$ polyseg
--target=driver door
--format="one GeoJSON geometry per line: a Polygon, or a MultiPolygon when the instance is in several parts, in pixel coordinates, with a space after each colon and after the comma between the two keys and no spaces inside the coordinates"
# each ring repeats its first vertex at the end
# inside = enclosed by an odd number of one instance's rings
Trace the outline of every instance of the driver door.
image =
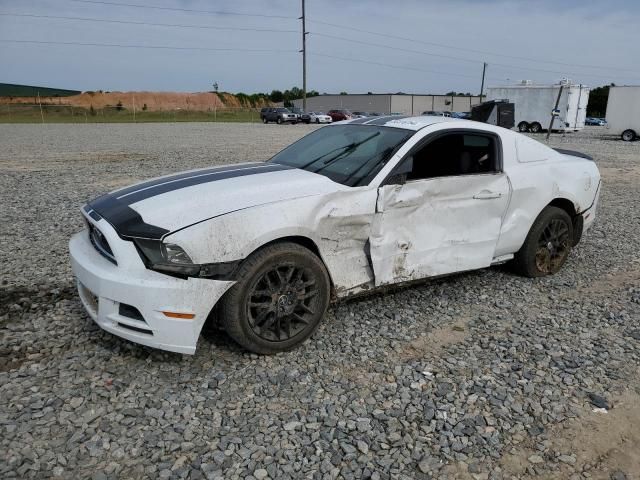
{"type": "Polygon", "coordinates": [[[390,177],[397,180],[379,187],[370,243],[370,253],[376,286],[396,283],[486,267],[492,263],[504,215],[510,198],[510,183],[501,168],[501,146],[497,135],[472,130],[451,132],[439,135],[414,151],[404,160],[412,165],[408,169],[399,164],[400,169],[404,168],[406,177],[399,181],[393,171],[390,177]]]}

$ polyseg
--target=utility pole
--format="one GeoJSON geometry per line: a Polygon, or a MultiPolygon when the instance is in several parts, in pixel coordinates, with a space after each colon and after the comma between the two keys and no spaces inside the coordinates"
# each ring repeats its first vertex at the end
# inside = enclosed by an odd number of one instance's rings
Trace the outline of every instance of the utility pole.
{"type": "Polygon", "coordinates": [[[482,99],[484,90],[485,76],[487,64],[486,62],[483,62],[483,67],[482,78],[480,94],[480,100],[482,103],[482,99]]]}
{"type": "Polygon", "coordinates": [[[302,23],[302,49],[303,77],[303,84],[302,88],[303,100],[303,105],[302,110],[306,112],[306,92],[307,94],[306,85],[306,39],[307,31],[306,33],[305,14],[305,0],[301,0],[302,4],[302,15],[300,19],[302,23]]]}

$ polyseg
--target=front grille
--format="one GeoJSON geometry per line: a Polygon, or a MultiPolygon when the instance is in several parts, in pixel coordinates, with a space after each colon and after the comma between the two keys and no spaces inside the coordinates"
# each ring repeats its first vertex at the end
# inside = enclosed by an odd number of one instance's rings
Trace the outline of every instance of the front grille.
{"type": "Polygon", "coordinates": [[[115,258],[111,249],[106,239],[100,230],[90,223],[88,223],[89,233],[89,237],[91,242],[96,250],[103,256],[113,263],[117,265],[115,258]]]}

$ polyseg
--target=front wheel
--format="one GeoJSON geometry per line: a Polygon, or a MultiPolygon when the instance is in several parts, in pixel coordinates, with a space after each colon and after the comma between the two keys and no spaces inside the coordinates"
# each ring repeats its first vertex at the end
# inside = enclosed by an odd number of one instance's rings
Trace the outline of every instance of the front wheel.
{"type": "Polygon", "coordinates": [[[516,271],[522,275],[529,277],[539,277],[557,273],[567,260],[574,241],[573,226],[571,218],[566,211],[556,207],[549,206],[544,209],[538,217],[531,228],[522,247],[515,255],[513,262],[516,271]]]}
{"type": "Polygon", "coordinates": [[[622,140],[625,141],[629,142],[633,141],[636,137],[636,133],[633,130],[629,129],[624,131],[621,135],[622,140]]]}
{"type": "Polygon", "coordinates": [[[280,124],[278,125],[282,124],[282,120],[279,116],[277,119],[277,124],[280,124]]]}
{"type": "Polygon", "coordinates": [[[518,124],[518,130],[523,133],[528,131],[529,129],[529,125],[528,123],[523,121],[518,124]]]}
{"type": "Polygon", "coordinates": [[[220,322],[230,336],[242,346],[253,352],[261,354],[271,354],[292,349],[306,340],[317,328],[325,314],[329,304],[330,294],[330,282],[328,274],[321,260],[309,250],[297,244],[285,242],[273,244],[256,252],[243,262],[236,274],[237,282],[223,297],[219,310],[220,322]]]}
{"type": "Polygon", "coordinates": [[[530,125],[529,129],[531,133],[538,133],[542,131],[542,127],[540,123],[536,122],[535,122],[530,125]]]}

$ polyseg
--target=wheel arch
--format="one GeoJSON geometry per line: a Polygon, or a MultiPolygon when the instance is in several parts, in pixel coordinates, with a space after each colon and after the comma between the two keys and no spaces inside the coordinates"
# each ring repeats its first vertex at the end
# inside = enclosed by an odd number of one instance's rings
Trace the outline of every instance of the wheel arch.
{"type": "Polygon", "coordinates": [[[559,208],[567,212],[572,219],[578,214],[578,212],[575,205],[572,201],[567,198],[559,197],[554,199],[546,205],[543,209],[552,206],[559,208]]]}
{"type": "Polygon", "coordinates": [[[549,207],[556,207],[566,212],[571,219],[573,228],[573,246],[575,246],[581,241],[583,226],[583,219],[578,208],[574,202],[565,197],[557,197],[550,202],[541,210],[536,219],[540,216],[545,209],[549,207]]]}
{"type": "Polygon", "coordinates": [[[247,258],[260,250],[271,245],[279,243],[294,243],[305,248],[315,255],[323,264],[327,272],[330,282],[331,293],[333,294],[335,287],[332,273],[325,260],[316,242],[310,237],[302,235],[285,235],[270,240],[254,248],[245,258],[247,258]]]}

